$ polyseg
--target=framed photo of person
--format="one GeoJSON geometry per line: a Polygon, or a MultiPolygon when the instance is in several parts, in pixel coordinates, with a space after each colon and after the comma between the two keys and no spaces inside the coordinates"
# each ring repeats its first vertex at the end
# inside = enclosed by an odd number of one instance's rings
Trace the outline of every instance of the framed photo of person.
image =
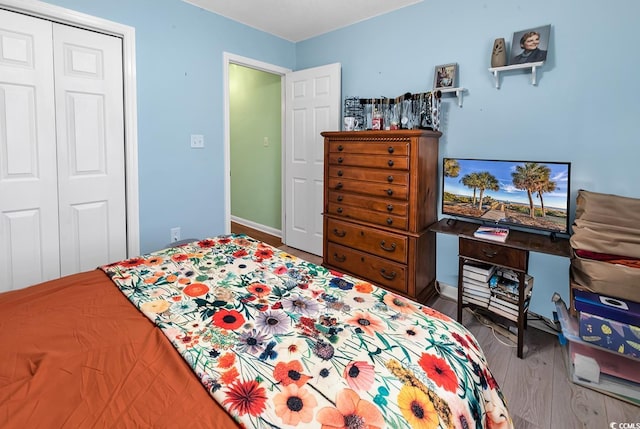
{"type": "Polygon", "coordinates": [[[511,47],[510,65],[543,62],[546,60],[549,43],[551,25],[547,25],[514,32],[511,47]]]}
{"type": "Polygon", "coordinates": [[[454,88],[456,85],[458,71],[458,67],[457,63],[450,63],[452,64],[439,65],[435,67],[434,76],[434,89],[439,89],[454,88]]]}

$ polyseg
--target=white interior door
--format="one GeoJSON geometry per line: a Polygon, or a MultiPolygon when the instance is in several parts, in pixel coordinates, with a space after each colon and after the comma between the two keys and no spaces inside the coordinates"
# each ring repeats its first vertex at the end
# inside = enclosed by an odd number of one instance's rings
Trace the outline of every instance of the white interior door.
{"type": "Polygon", "coordinates": [[[61,274],[65,275],[91,269],[106,263],[126,258],[126,212],[125,189],[122,46],[119,38],[59,24],[54,24],[55,93],[57,121],[58,172],[61,274]]]}
{"type": "Polygon", "coordinates": [[[53,84],[52,27],[51,22],[0,9],[0,108],[0,291],[18,289],[28,285],[59,277],[58,218],[54,98],[53,84]]]}
{"type": "Polygon", "coordinates": [[[317,255],[322,256],[323,226],[322,218],[323,204],[323,161],[324,155],[322,131],[336,131],[340,129],[341,83],[341,67],[339,63],[287,73],[285,81],[286,115],[285,169],[285,233],[284,242],[289,246],[317,255]]]}

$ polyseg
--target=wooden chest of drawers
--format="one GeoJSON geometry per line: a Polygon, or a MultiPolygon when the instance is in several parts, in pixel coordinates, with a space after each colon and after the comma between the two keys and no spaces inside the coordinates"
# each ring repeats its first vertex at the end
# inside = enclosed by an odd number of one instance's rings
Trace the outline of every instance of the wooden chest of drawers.
{"type": "Polygon", "coordinates": [[[435,293],[435,235],[427,228],[437,220],[438,176],[438,146],[439,132],[416,130],[392,131],[325,132],[324,193],[324,238],[323,263],[326,267],[350,274],[424,303],[435,293]]]}

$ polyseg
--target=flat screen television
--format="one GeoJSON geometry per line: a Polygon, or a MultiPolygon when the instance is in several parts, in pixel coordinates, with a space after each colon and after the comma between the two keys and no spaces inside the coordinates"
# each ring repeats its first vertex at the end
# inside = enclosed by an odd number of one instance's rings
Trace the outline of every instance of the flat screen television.
{"type": "Polygon", "coordinates": [[[521,227],[525,229],[551,233],[554,238],[556,234],[569,235],[570,162],[562,162],[494,160],[455,158],[444,158],[442,173],[443,178],[442,215],[466,218],[479,223],[521,227]]]}

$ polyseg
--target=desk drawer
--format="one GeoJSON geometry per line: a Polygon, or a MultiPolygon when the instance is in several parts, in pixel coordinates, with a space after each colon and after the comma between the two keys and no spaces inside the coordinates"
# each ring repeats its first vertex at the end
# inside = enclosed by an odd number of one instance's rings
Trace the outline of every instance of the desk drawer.
{"type": "Polygon", "coordinates": [[[498,265],[520,271],[527,271],[527,256],[528,252],[524,250],[497,244],[488,243],[484,241],[468,239],[460,236],[459,243],[459,253],[460,257],[466,257],[492,264],[498,265]]]}
{"type": "Polygon", "coordinates": [[[372,283],[392,290],[403,294],[407,294],[406,265],[399,264],[382,258],[329,242],[327,246],[328,254],[324,256],[328,264],[346,272],[351,273],[355,276],[372,283]]]}
{"type": "Polygon", "coordinates": [[[407,259],[407,246],[408,238],[405,236],[382,231],[376,229],[334,219],[327,218],[327,240],[352,248],[370,253],[402,263],[406,263],[407,259]]]}

